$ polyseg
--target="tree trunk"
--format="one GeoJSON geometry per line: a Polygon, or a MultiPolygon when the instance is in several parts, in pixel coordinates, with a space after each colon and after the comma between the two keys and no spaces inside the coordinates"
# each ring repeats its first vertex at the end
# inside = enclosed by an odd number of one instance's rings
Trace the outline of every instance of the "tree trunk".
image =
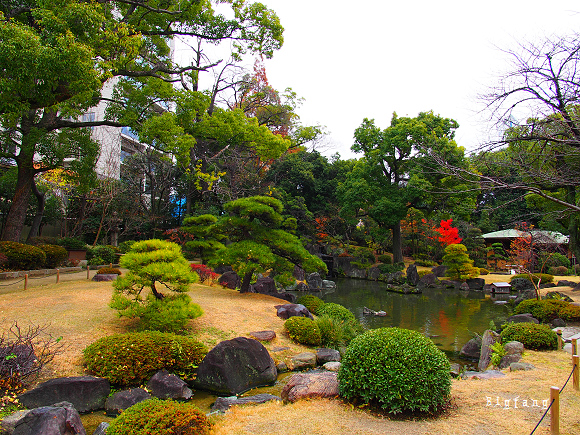
{"type": "Polygon", "coordinates": [[[37,187],[36,183],[33,179],[32,187],[32,191],[36,197],[38,202],[37,207],[37,211],[34,218],[30,231],[26,240],[28,244],[32,238],[40,235],[40,229],[43,217],[46,201],[46,194],[39,191],[37,187]]]}
{"type": "Polygon", "coordinates": [[[151,284],[151,287],[153,295],[159,300],[163,300],[164,299],[164,295],[162,293],[158,292],[155,285],[155,281],[154,280],[151,284]]]}
{"type": "Polygon", "coordinates": [[[249,288],[250,284],[253,274],[254,270],[251,270],[245,274],[241,285],[240,292],[241,293],[245,293],[249,291],[249,288]]]}
{"type": "Polygon", "coordinates": [[[393,263],[403,262],[402,245],[401,223],[399,222],[391,228],[393,237],[393,263]]]}
{"type": "Polygon", "coordinates": [[[2,240],[20,242],[21,235],[24,224],[31,191],[35,173],[32,163],[32,158],[28,159],[20,159],[22,160],[29,160],[18,165],[18,173],[15,192],[6,220],[2,235],[2,240]]]}

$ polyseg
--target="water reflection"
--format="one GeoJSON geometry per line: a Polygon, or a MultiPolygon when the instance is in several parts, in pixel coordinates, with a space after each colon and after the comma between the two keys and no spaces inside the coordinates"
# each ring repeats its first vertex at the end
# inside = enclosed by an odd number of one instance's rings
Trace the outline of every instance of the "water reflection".
{"type": "MultiPolygon", "coordinates": [[[[430,337],[439,348],[455,360],[461,348],[475,333],[482,334],[489,326],[491,319],[499,326],[512,314],[511,304],[496,304],[491,296],[482,292],[445,289],[441,290],[427,289],[421,294],[405,295],[386,291],[386,284],[378,282],[348,279],[337,280],[337,288],[327,293],[314,293],[325,301],[338,303],[348,308],[369,328],[389,327],[393,326],[420,331],[430,337]],[[384,317],[363,315],[363,307],[367,307],[375,311],[383,310],[388,314],[384,317]]],[[[506,300],[510,297],[502,294],[501,299],[506,300]]]]}

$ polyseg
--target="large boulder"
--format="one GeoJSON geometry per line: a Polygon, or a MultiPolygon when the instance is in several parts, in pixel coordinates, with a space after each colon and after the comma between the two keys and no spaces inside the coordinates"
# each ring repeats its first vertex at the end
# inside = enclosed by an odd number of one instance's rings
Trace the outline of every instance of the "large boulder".
{"type": "Polygon", "coordinates": [[[511,285],[513,290],[519,292],[527,290],[533,290],[534,288],[533,283],[529,280],[525,278],[513,278],[510,282],[511,285]]]}
{"type": "Polygon", "coordinates": [[[110,424],[107,422],[103,422],[99,424],[99,425],[95,430],[92,435],[106,435],[106,432],[110,424]]]}
{"type": "Polygon", "coordinates": [[[378,280],[380,275],[381,275],[380,269],[376,266],[372,266],[374,267],[370,267],[367,272],[367,279],[371,280],[376,281],[378,280]]]}
{"type": "Polygon", "coordinates": [[[435,287],[437,284],[438,280],[436,275],[432,273],[430,273],[421,277],[418,283],[417,282],[417,287],[418,289],[422,289],[430,287],[435,287]]]}
{"type": "Polygon", "coordinates": [[[258,394],[258,395],[243,397],[232,396],[230,397],[218,397],[214,403],[211,408],[212,411],[224,412],[232,406],[236,406],[250,404],[258,404],[263,403],[274,400],[281,401],[281,398],[277,396],[269,394],[258,394]]]}
{"type": "Polygon", "coordinates": [[[532,299],[536,299],[537,295],[536,294],[536,290],[532,288],[533,289],[528,289],[519,291],[517,296],[514,302],[514,305],[518,306],[517,305],[524,300],[532,299]]]}
{"type": "Polygon", "coordinates": [[[282,305],[276,305],[275,307],[277,310],[277,316],[285,320],[291,317],[296,316],[303,317],[307,317],[311,319],[314,319],[312,315],[308,309],[304,305],[300,304],[286,304],[282,305]]]}
{"type": "Polygon", "coordinates": [[[361,269],[352,263],[358,261],[353,257],[334,257],[334,271],[341,275],[351,278],[356,278],[363,279],[367,278],[367,269],[361,269]]]}
{"type": "Polygon", "coordinates": [[[290,402],[294,402],[300,399],[309,398],[331,398],[339,396],[337,373],[327,371],[319,373],[302,373],[293,375],[283,389],[281,394],[282,400],[290,402]]]}
{"type": "Polygon", "coordinates": [[[262,277],[257,279],[257,281],[252,285],[254,293],[266,294],[277,293],[277,291],[274,279],[270,277],[262,277]]]}
{"type": "Polygon", "coordinates": [[[141,388],[132,388],[134,389],[125,390],[117,392],[107,399],[105,405],[105,411],[108,416],[114,417],[118,415],[126,409],[136,404],[149,399],[152,397],[147,391],[141,388]]]}
{"type": "Polygon", "coordinates": [[[498,366],[499,369],[504,369],[510,367],[512,363],[516,363],[520,361],[522,357],[524,349],[524,345],[520,342],[516,341],[512,341],[504,344],[504,349],[506,353],[502,358],[498,366]]]}
{"type": "Polygon", "coordinates": [[[218,283],[222,286],[231,289],[241,288],[241,280],[237,273],[233,271],[227,271],[222,274],[218,280],[218,283]]]}
{"type": "Polygon", "coordinates": [[[70,402],[78,412],[87,412],[104,408],[106,399],[110,392],[110,385],[108,380],[101,378],[90,376],[81,376],[79,377],[65,377],[52,379],[40,384],[35,388],[24,393],[18,396],[19,402],[28,408],[34,408],[53,405],[58,402],[70,402]]]}
{"type": "Polygon", "coordinates": [[[262,331],[258,331],[250,332],[249,334],[252,338],[257,340],[259,341],[268,342],[273,340],[277,337],[275,331],[269,330],[264,330],[262,331]]]}
{"type": "Polygon", "coordinates": [[[497,342],[501,341],[501,338],[499,334],[491,330],[486,330],[482,338],[481,352],[478,364],[478,369],[481,373],[486,370],[490,364],[492,352],[491,346],[497,342]]]}
{"type": "Polygon", "coordinates": [[[305,273],[304,269],[303,269],[298,266],[294,265],[293,276],[297,281],[305,281],[305,273]]]}
{"type": "Polygon", "coordinates": [[[475,278],[471,279],[465,280],[471,290],[476,290],[480,291],[484,289],[485,281],[485,279],[481,278],[475,278]]]}
{"type": "Polygon", "coordinates": [[[431,269],[431,271],[435,276],[439,278],[444,277],[448,269],[448,267],[443,265],[439,265],[441,266],[436,266],[431,269]]]}
{"type": "Polygon", "coordinates": [[[406,273],[407,279],[407,283],[410,285],[415,286],[419,283],[420,277],[417,270],[417,266],[414,264],[410,264],[407,269],[406,273]]]}
{"type": "Polygon", "coordinates": [[[306,276],[306,281],[308,286],[310,290],[321,290],[323,287],[323,282],[322,278],[319,273],[315,272],[311,273],[306,276]]]}
{"type": "Polygon", "coordinates": [[[164,369],[159,371],[151,378],[147,384],[147,387],[153,396],[161,399],[165,399],[188,400],[193,396],[193,392],[184,381],[174,374],[170,374],[167,370],[164,369]]]}
{"type": "Polygon", "coordinates": [[[461,348],[460,353],[461,356],[466,358],[479,360],[480,356],[482,340],[481,337],[478,336],[471,339],[461,348]]]}
{"type": "Polygon", "coordinates": [[[50,406],[46,406],[35,408],[25,413],[21,418],[14,422],[13,428],[10,433],[13,435],[86,435],[86,432],[81,422],[79,414],[72,404],[67,402],[61,402],[50,406]]]}
{"type": "Polygon", "coordinates": [[[277,370],[274,361],[264,346],[258,341],[242,337],[238,337],[231,340],[222,341],[207,354],[198,368],[195,384],[197,388],[209,391],[222,396],[230,396],[240,394],[252,388],[273,384],[277,376],[277,370]]]}

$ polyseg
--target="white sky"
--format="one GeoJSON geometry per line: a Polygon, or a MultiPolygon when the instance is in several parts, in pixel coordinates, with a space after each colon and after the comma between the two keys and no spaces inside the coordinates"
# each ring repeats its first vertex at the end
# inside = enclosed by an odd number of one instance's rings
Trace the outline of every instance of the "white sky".
{"type": "Polygon", "coordinates": [[[457,120],[460,126],[456,136],[457,143],[467,149],[473,149],[488,136],[489,126],[478,113],[483,107],[478,97],[494,84],[499,73],[506,70],[506,55],[499,49],[516,49],[518,42],[533,41],[545,36],[570,34],[580,29],[580,2],[568,0],[536,1],[505,0],[467,1],[415,1],[361,0],[357,1],[303,0],[260,0],[278,14],[284,29],[284,46],[265,65],[270,85],[281,91],[290,86],[305,101],[298,112],[305,125],[319,124],[325,126],[330,133],[328,140],[331,147],[323,152],[328,156],[338,151],[342,158],[360,157],[350,151],[354,131],[365,117],[374,118],[380,128],[388,127],[394,110],[400,116],[416,116],[419,112],[431,110],[436,114],[457,120]]]}

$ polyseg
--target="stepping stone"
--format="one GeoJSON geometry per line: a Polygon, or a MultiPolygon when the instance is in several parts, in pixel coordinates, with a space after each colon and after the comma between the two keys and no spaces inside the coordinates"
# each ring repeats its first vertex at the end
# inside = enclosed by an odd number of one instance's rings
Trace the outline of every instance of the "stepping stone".
{"type": "Polygon", "coordinates": [[[274,331],[268,330],[264,330],[266,331],[260,331],[250,332],[250,336],[255,339],[259,341],[264,341],[268,342],[273,340],[276,338],[276,334],[274,331]]]}
{"type": "Polygon", "coordinates": [[[462,379],[477,379],[482,380],[489,379],[502,378],[506,376],[505,374],[500,371],[494,370],[487,370],[483,372],[471,371],[467,371],[462,375],[462,379]]]}

